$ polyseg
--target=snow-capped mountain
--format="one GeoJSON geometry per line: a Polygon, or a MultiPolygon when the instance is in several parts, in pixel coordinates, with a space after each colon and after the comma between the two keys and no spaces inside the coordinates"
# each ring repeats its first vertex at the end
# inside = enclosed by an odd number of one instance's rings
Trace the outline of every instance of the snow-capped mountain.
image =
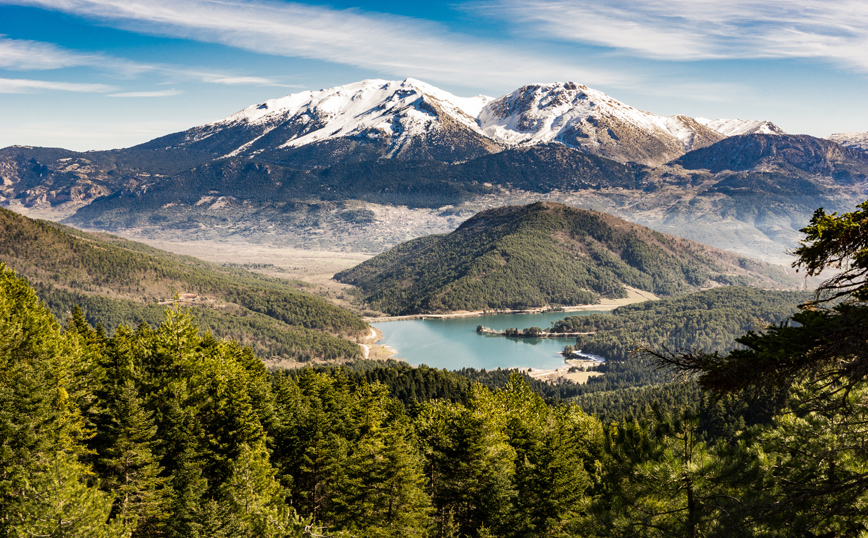
{"type": "Polygon", "coordinates": [[[647,165],[659,165],[733,135],[752,133],[784,133],[776,125],[761,121],[695,119],[681,115],[667,117],[641,111],[596,90],[571,82],[529,85],[496,99],[484,96],[462,98],[413,78],[400,81],[368,80],[328,89],[300,92],[251,106],[221,120],[164,137],[131,149],[180,153],[189,161],[227,157],[254,158],[308,169],[343,162],[358,162],[389,158],[458,162],[511,148],[556,143],[620,162],[635,162],[647,165]]]}
{"type": "Polygon", "coordinates": [[[868,132],[849,132],[847,133],[834,133],[827,138],[843,146],[868,152],[868,132]]]}
{"type": "Polygon", "coordinates": [[[368,80],[324,90],[301,92],[248,107],[222,120],[185,131],[181,144],[186,146],[211,147],[222,152],[224,157],[256,157],[279,160],[291,155],[307,160],[304,150],[318,149],[310,158],[323,159],[322,150],[326,150],[332,161],[356,161],[387,158],[458,160],[498,151],[500,147],[489,139],[478,126],[476,116],[490,98],[483,96],[461,98],[417,80],[407,79],[403,81],[368,80]]]}
{"type": "Polygon", "coordinates": [[[707,146],[722,139],[722,135],[685,116],[664,117],[639,110],[583,85],[568,82],[525,86],[486,105],[479,116],[479,123],[483,130],[496,141],[506,146],[523,145],[557,142],[621,162],[631,161],[646,164],[661,164],[682,155],[689,150],[707,146]]]}
{"type": "Polygon", "coordinates": [[[723,119],[718,119],[712,120],[705,118],[697,117],[696,121],[722,134],[727,137],[750,134],[763,134],[780,135],[787,134],[785,131],[770,121],[759,120],[723,119]]]}

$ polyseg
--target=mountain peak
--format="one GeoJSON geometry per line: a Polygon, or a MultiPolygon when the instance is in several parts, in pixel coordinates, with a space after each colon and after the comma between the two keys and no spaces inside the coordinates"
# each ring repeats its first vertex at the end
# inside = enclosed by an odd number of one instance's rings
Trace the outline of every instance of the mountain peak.
{"type": "Polygon", "coordinates": [[[724,136],[685,116],[664,117],[642,111],[617,100],[604,93],[573,82],[555,82],[557,83],[527,85],[488,104],[479,115],[479,123],[483,130],[497,142],[507,146],[531,145],[556,142],[596,155],[623,162],[631,161],[653,165],[665,162],[697,147],[703,147],[720,140],[724,136]]]}
{"type": "Polygon", "coordinates": [[[632,162],[654,166],[668,162],[690,151],[710,145],[736,132],[784,133],[770,122],[695,119],[684,115],[661,116],[634,108],[604,93],[573,81],[530,84],[496,99],[487,96],[459,97],[415,78],[399,80],[369,79],[331,88],[300,92],[255,104],[218,121],[142,144],[140,149],[177,150],[197,156],[260,158],[304,168],[319,167],[325,162],[356,162],[392,158],[456,162],[508,149],[555,143],[623,163],[632,162]]]}

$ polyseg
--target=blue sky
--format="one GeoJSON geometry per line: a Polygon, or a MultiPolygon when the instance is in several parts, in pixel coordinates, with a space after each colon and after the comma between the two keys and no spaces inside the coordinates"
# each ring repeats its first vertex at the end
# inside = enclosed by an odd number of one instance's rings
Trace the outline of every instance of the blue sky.
{"type": "Polygon", "coordinates": [[[0,0],[0,148],[14,144],[64,147],[79,150],[125,147],[221,118],[254,103],[302,90],[326,88],[368,78],[417,78],[464,97],[481,93],[497,97],[527,83],[571,80],[605,92],[626,103],[657,114],[771,120],[789,132],[825,136],[835,132],[868,131],[868,3],[863,0],[812,1],[802,0],[478,0],[447,2],[349,1],[310,3],[269,0],[0,0]]]}

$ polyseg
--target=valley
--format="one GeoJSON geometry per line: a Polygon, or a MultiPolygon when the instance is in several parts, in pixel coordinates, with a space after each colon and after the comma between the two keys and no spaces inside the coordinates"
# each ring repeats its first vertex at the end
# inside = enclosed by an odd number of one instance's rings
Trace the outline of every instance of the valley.
{"type": "Polygon", "coordinates": [[[23,146],[0,148],[0,205],[37,217],[147,240],[237,242],[325,251],[379,253],[414,237],[451,231],[479,210],[548,200],[609,213],[638,224],[773,263],[789,265],[803,226],[819,206],[837,212],[849,211],[865,197],[868,162],[859,133],[846,133],[829,140],[787,133],[769,121],[665,117],[641,111],[593,89],[573,83],[525,86],[501,97],[461,98],[414,79],[399,81],[370,80],[323,90],[303,92],[253,105],[226,118],[123,150],[83,152],[23,146]]]}
{"type": "Polygon", "coordinates": [[[70,536],[142,537],[447,536],[522,538],[541,536],[742,536],[861,535],[868,510],[865,465],[866,253],[868,158],[862,133],[843,133],[827,139],[788,133],[770,121],[649,114],[576,82],[530,84],[498,97],[461,98],[415,79],[365,81],[262,101],[223,119],[171,133],[131,148],[83,152],[24,146],[0,148],[0,206],[0,239],[0,464],[0,535],[55,535],[20,530],[19,523],[71,521],[91,526],[70,536]],[[30,516],[51,511],[80,513],[79,520],[30,516]]]}

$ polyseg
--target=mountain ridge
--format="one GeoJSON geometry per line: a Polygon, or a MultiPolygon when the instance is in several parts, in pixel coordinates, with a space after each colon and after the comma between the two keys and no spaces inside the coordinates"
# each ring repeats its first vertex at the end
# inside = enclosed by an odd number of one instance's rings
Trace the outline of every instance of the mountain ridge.
{"type": "MultiPolygon", "coordinates": [[[[0,149],[0,204],[28,214],[90,228],[127,231],[144,237],[207,238],[240,237],[257,242],[298,240],[297,247],[355,249],[376,253],[415,236],[450,231],[464,218],[484,208],[548,199],[612,213],[663,231],[781,263],[800,237],[797,231],[817,207],[847,211],[861,201],[865,176],[862,155],[804,135],[771,134],[715,135],[699,118],[654,116],[628,106],[592,89],[572,83],[534,84],[497,99],[480,96],[447,106],[450,96],[422,82],[376,80],[305,94],[288,108],[264,102],[206,126],[171,134],[125,150],[79,153],[60,149],[17,147],[0,149]],[[734,156],[745,152],[736,139],[774,146],[790,145],[788,150],[741,163],[734,156]],[[323,141],[285,147],[288,133],[300,140],[320,132],[323,141]],[[629,116],[657,127],[655,133],[630,128],[629,116]],[[291,122],[281,131],[286,115],[298,119],[301,109],[312,114],[304,125],[291,122]],[[483,110],[500,111],[474,127],[470,118],[483,110]],[[660,162],[674,156],[675,160],[651,166],[631,161],[660,162]],[[499,143],[486,130],[503,134],[499,143]],[[266,126],[247,125],[252,118],[266,126]],[[344,114],[352,108],[357,119],[344,114]]],[[[722,129],[773,130],[768,121],[707,120],[722,129]]]]}
{"type": "MultiPolygon", "coordinates": [[[[318,159],[332,162],[395,158],[458,161],[517,147],[556,142],[620,162],[637,162],[648,165],[662,164],[690,150],[711,144],[727,136],[686,115],[662,116],[639,110],[598,91],[572,82],[527,85],[496,99],[485,96],[462,98],[418,80],[392,81],[373,79],[316,91],[304,91],[250,106],[219,120],[162,137],[130,149],[137,150],[158,150],[169,145],[179,151],[219,158],[240,156],[297,166],[315,166],[318,159]]],[[[768,121],[717,120],[731,129],[734,121],[778,128],[768,121]]]]}

